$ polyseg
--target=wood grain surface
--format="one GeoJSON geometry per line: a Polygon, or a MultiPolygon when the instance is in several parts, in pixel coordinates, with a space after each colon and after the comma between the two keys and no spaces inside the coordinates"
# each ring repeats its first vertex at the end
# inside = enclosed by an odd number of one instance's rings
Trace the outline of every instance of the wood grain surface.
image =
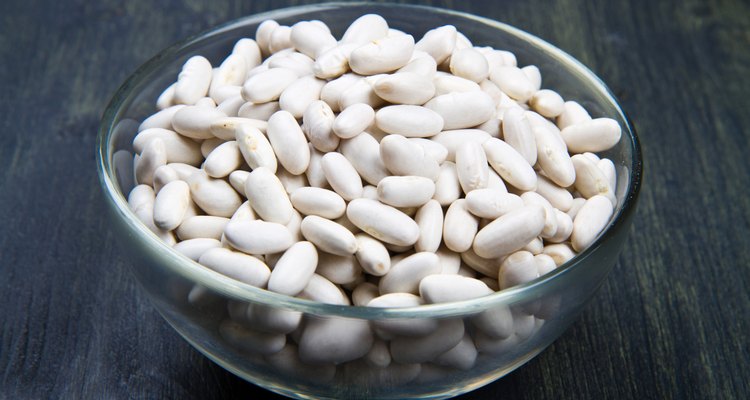
{"type": "MultiPolygon", "coordinates": [[[[745,0],[667,1],[508,0],[500,2],[424,1],[420,3],[458,9],[506,22],[546,39],[581,60],[610,86],[635,124],[645,154],[645,180],[634,228],[614,270],[587,310],[558,341],[531,362],[501,380],[461,397],[465,399],[746,398],[750,395],[750,244],[750,145],[750,6],[745,0]]],[[[171,43],[222,22],[261,11],[303,3],[292,1],[163,1],[7,0],[0,2],[0,292],[0,399],[118,399],[131,398],[169,399],[280,398],[230,374],[195,351],[164,322],[135,283],[108,227],[94,161],[96,134],[101,113],[116,88],[139,65],[171,43]]]]}

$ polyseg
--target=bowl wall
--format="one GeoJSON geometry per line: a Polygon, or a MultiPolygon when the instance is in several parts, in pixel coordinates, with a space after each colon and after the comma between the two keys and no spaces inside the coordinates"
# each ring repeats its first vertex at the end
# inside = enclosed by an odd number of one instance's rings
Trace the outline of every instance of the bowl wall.
{"type": "Polygon", "coordinates": [[[120,89],[105,112],[100,133],[100,174],[113,228],[124,251],[132,260],[132,271],[165,319],[190,343],[214,361],[247,380],[287,396],[302,398],[443,398],[466,392],[491,382],[528,361],[559,337],[591,298],[613,266],[622,247],[634,213],[641,173],[639,145],[630,125],[611,93],[590,71],[564,53],[537,38],[500,23],[460,13],[424,7],[349,3],[316,5],[276,11],[240,19],[167,49],[138,70],[120,89]],[[565,98],[579,101],[593,116],[615,118],[623,128],[622,141],[603,155],[615,161],[618,181],[616,211],[610,226],[591,247],[566,264],[535,281],[477,300],[401,310],[384,310],[316,304],[263,291],[226,278],[185,258],[162,243],[128,210],[126,196],[132,186],[132,140],[142,119],[153,113],[157,96],[174,81],[187,57],[201,54],[216,65],[230,52],[235,42],[242,37],[253,37],[258,24],[269,17],[286,26],[301,20],[319,19],[327,23],[337,38],[353,20],[365,13],[379,13],[394,27],[418,37],[438,25],[453,24],[477,45],[512,51],[521,65],[537,65],[541,71],[545,88],[553,88],[565,98]],[[373,347],[390,346],[394,358],[387,367],[374,350],[369,357],[359,354],[373,347]],[[324,351],[332,340],[350,345],[347,352],[324,351]],[[450,355],[438,356],[457,344],[456,338],[464,340],[450,355]],[[309,334],[322,331],[320,342],[310,342],[309,334]]]}

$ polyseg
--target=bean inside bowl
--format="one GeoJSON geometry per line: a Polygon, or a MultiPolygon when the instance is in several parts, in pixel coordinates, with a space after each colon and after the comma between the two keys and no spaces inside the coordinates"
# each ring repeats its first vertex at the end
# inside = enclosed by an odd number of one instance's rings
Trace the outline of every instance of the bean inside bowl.
{"type": "Polygon", "coordinates": [[[590,71],[564,52],[529,34],[502,23],[467,14],[428,7],[353,3],[349,4],[325,4],[277,10],[236,20],[170,47],[139,68],[119,89],[104,113],[99,138],[98,160],[101,181],[119,243],[132,260],[132,271],[165,319],[189,342],[208,357],[239,376],[275,392],[298,398],[443,398],[458,395],[495,380],[528,361],[554,341],[579,314],[613,266],[626,237],[635,209],[641,174],[641,157],[637,138],[622,109],[605,85],[590,71]],[[238,281],[197,263],[172,248],[149,229],[128,206],[127,197],[132,187],[134,139],[143,120],[154,113],[156,99],[176,78],[186,61],[197,54],[207,58],[213,66],[219,65],[240,38],[253,37],[261,22],[272,19],[285,26],[308,20],[322,20],[339,39],[352,22],[366,13],[384,16],[390,27],[413,35],[416,40],[438,26],[452,24],[476,46],[489,46],[514,53],[519,66],[535,65],[543,75],[543,86],[581,104],[594,118],[605,117],[615,120],[622,129],[621,141],[599,155],[613,161],[617,178],[614,212],[604,231],[578,255],[538,278],[476,299],[407,307],[369,307],[328,304],[276,293],[238,281]]]}

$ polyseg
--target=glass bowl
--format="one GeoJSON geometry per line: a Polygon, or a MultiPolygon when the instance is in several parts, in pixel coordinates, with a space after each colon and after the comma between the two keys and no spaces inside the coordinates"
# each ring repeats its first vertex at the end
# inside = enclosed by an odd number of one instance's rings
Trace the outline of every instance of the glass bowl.
{"type": "Polygon", "coordinates": [[[569,55],[538,38],[503,23],[459,12],[421,6],[356,3],[332,3],[282,9],[238,19],[169,47],[140,67],[118,90],[104,112],[98,139],[98,170],[112,225],[124,253],[131,259],[132,272],[163,317],[195,348],[228,370],[253,383],[283,395],[299,398],[445,398],[467,392],[492,382],[526,363],[558,338],[584,308],[612,268],[626,238],[635,210],[643,170],[638,140],[631,125],[611,92],[593,73],[569,55]],[[154,104],[159,94],[174,81],[183,63],[192,55],[204,55],[215,65],[227,55],[238,38],[253,37],[257,27],[264,19],[273,19],[284,25],[315,18],[324,21],[338,38],[352,21],[366,13],[380,13],[392,26],[420,38],[427,30],[450,23],[478,45],[508,50],[516,54],[519,65],[536,65],[541,71],[545,87],[554,89],[566,99],[578,100],[594,117],[611,117],[622,125],[622,140],[603,154],[616,164],[618,205],[607,228],[590,247],[565,264],[534,281],[473,300],[398,309],[330,305],[284,296],[243,284],[195,263],[158,239],[128,208],[127,199],[132,173],[132,144],[139,122],[155,111],[154,104]],[[369,355],[348,359],[367,350],[369,355]]]}

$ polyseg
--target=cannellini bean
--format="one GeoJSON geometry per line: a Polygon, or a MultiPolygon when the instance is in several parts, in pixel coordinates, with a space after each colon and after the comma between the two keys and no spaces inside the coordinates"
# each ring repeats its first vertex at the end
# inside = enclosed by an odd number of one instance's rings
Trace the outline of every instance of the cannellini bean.
{"type": "Polygon", "coordinates": [[[176,233],[179,239],[184,241],[199,238],[209,238],[219,240],[223,234],[225,226],[229,222],[228,218],[205,215],[199,215],[185,218],[176,230],[176,233]]]}
{"type": "Polygon", "coordinates": [[[415,245],[415,250],[418,252],[428,251],[426,252],[436,252],[440,245],[442,239],[443,225],[444,218],[442,208],[440,204],[437,200],[430,200],[419,208],[415,216],[415,221],[419,227],[420,233],[419,237],[415,245]]]}
{"type": "Polygon", "coordinates": [[[201,56],[193,56],[184,64],[174,87],[174,102],[178,104],[193,104],[208,93],[208,91],[213,73],[211,64],[207,59],[201,56]]]}
{"type": "Polygon", "coordinates": [[[173,245],[173,249],[184,255],[192,260],[197,262],[202,255],[209,250],[215,248],[220,248],[222,243],[218,240],[210,238],[195,238],[193,239],[183,240],[173,245]]]}
{"type": "Polygon", "coordinates": [[[553,236],[557,230],[557,218],[555,212],[555,208],[542,196],[535,192],[526,192],[520,196],[526,205],[541,205],[544,209],[544,217],[545,219],[544,226],[540,235],[544,238],[553,236]]]}
{"type": "Polygon", "coordinates": [[[418,294],[420,281],[425,277],[432,274],[439,274],[442,270],[438,256],[430,252],[419,252],[407,257],[391,266],[390,270],[381,279],[379,285],[380,294],[397,293],[407,293],[418,294]]]}
{"type": "Polygon", "coordinates": [[[418,207],[423,205],[429,201],[433,196],[435,191],[435,183],[430,179],[419,176],[391,176],[382,179],[377,186],[378,200],[394,207],[418,207]]]}
{"type": "Polygon", "coordinates": [[[384,75],[375,75],[366,77],[355,82],[341,93],[338,104],[338,108],[342,110],[354,104],[363,103],[375,108],[379,107],[386,102],[374,92],[373,85],[384,75]]]}
{"type": "Polygon", "coordinates": [[[274,113],[268,121],[267,136],[271,146],[279,162],[287,171],[294,175],[299,175],[305,172],[309,165],[310,157],[310,153],[304,133],[291,113],[282,110],[274,113]]]}
{"type": "Polygon", "coordinates": [[[502,91],[512,98],[520,102],[525,102],[531,98],[537,89],[534,84],[521,69],[513,66],[497,66],[490,73],[490,80],[494,82],[502,91]]]}
{"type": "Polygon", "coordinates": [[[201,142],[200,146],[200,150],[203,157],[207,157],[214,149],[225,142],[225,141],[218,138],[209,138],[211,139],[206,139],[201,142]]]}
{"type": "Polygon", "coordinates": [[[315,272],[336,284],[346,285],[354,283],[363,277],[363,271],[354,255],[348,255],[342,256],[324,252],[320,254],[318,265],[315,272]]]}
{"type": "Polygon", "coordinates": [[[347,201],[361,197],[363,188],[361,179],[356,170],[349,161],[349,160],[340,153],[336,152],[329,152],[323,156],[321,162],[324,173],[328,182],[334,190],[338,194],[347,201]]]}
{"type": "Polygon", "coordinates": [[[311,103],[319,99],[322,88],[325,82],[312,76],[305,76],[298,79],[287,87],[281,94],[279,98],[279,105],[281,109],[287,111],[297,119],[302,117],[304,112],[311,103]]]}
{"type": "Polygon", "coordinates": [[[169,231],[173,230],[178,227],[183,220],[188,207],[191,201],[190,196],[190,188],[186,182],[180,180],[176,180],[167,184],[160,190],[156,196],[154,204],[153,215],[155,225],[160,228],[169,231]]]}
{"type": "Polygon", "coordinates": [[[415,44],[414,49],[426,52],[435,59],[436,63],[439,64],[445,61],[450,56],[453,51],[456,41],[457,32],[455,27],[451,25],[447,25],[436,28],[429,31],[415,44]]]}
{"type": "Polygon", "coordinates": [[[282,183],[287,193],[290,194],[295,190],[299,188],[309,186],[307,179],[304,173],[299,175],[294,175],[285,169],[281,168],[277,170],[277,176],[282,183]]]}
{"type": "Polygon", "coordinates": [[[292,47],[291,38],[291,28],[287,26],[279,26],[271,32],[268,44],[268,48],[271,53],[276,53],[281,51],[292,47]]]}
{"type": "Polygon", "coordinates": [[[421,105],[430,100],[435,94],[435,87],[430,76],[426,76],[415,72],[398,72],[398,73],[387,75],[377,80],[373,86],[373,89],[378,96],[387,101],[394,104],[421,105]]]}
{"type": "Polygon", "coordinates": [[[316,77],[322,79],[330,79],[339,77],[349,71],[349,58],[353,50],[359,46],[355,44],[342,44],[326,49],[317,57],[313,66],[313,72],[316,77]]]}
{"type": "Polygon", "coordinates": [[[332,110],[337,112],[341,111],[340,105],[340,99],[343,93],[357,82],[363,78],[358,75],[349,73],[332,80],[325,84],[322,89],[320,95],[320,99],[326,103],[332,110]]]}
{"type": "Polygon", "coordinates": [[[281,252],[289,248],[293,243],[293,239],[289,230],[282,224],[257,220],[235,219],[230,221],[226,224],[224,234],[226,239],[232,247],[249,254],[269,254],[281,252]]]}
{"type": "Polygon", "coordinates": [[[558,267],[573,258],[575,255],[574,251],[571,249],[569,245],[562,243],[558,244],[553,244],[544,246],[543,254],[550,256],[555,262],[558,267]]]}
{"type": "Polygon", "coordinates": [[[465,196],[467,210],[477,217],[493,220],[509,212],[520,208],[524,206],[524,202],[519,196],[496,189],[486,188],[471,191],[465,196]]]}
{"type": "Polygon", "coordinates": [[[410,217],[395,208],[386,205],[376,201],[367,199],[356,199],[349,202],[346,213],[349,220],[355,225],[363,231],[384,242],[397,245],[412,245],[417,241],[419,234],[419,227],[410,217]]]}
{"type": "Polygon", "coordinates": [[[537,155],[536,140],[534,135],[522,109],[518,107],[513,107],[504,113],[502,122],[503,132],[503,138],[506,143],[512,147],[532,166],[537,163],[537,155]]]}
{"type": "Polygon", "coordinates": [[[587,111],[578,103],[574,101],[565,101],[563,108],[563,112],[556,118],[557,125],[561,130],[567,127],[591,120],[591,118],[587,111]]]}
{"type": "Polygon", "coordinates": [[[437,64],[431,56],[425,52],[420,50],[415,50],[412,55],[412,58],[407,65],[401,68],[396,72],[401,73],[414,73],[426,77],[430,79],[434,78],[437,68],[437,64]]]}
{"type": "MultiPolygon", "coordinates": [[[[568,190],[557,185],[544,176],[539,174],[537,181],[537,185],[536,192],[546,199],[554,207],[562,211],[568,211],[572,205],[573,199],[572,195],[568,190]]],[[[576,181],[578,181],[579,177],[578,171],[576,171],[576,181]]]]}
{"type": "Polygon", "coordinates": [[[314,215],[310,215],[303,219],[301,225],[302,235],[309,241],[316,245],[317,248],[329,253],[343,256],[355,254],[357,247],[357,242],[354,236],[349,230],[333,221],[314,215]]]}
{"type": "Polygon", "coordinates": [[[561,135],[568,148],[571,152],[578,153],[589,151],[595,152],[608,150],[620,141],[621,133],[621,129],[619,124],[616,120],[609,118],[598,118],[592,120],[579,123],[565,128],[561,131],[561,135]]]}
{"type": "Polygon", "coordinates": [[[254,169],[262,167],[268,169],[273,173],[277,172],[278,162],[272,146],[265,135],[258,129],[248,124],[241,124],[236,127],[235,137],[237,145],[244,159],[250,167],[254,169]]]}
{"type": "Polygon", "coordinates": [[[219,326],[219,332],[223,339],[230,343],[230,344],[250,353],[262,355],[271,355],[277,353],[283,348],[286,343],[286,336],[282,334],[261,332],[253,330],[242,324],[229,320],[225,320],[219,326]]]}
{"type": "Polygon", "coordinates": [[[133,140],[133,148],[138,153],[142,153],[148,143],[157,138],[161,139],[164,143],[168,163],[183,163],[195,166],[202,162],[202,157],[200,151],[200,147],[196,142],[173,131],[168,129],[156,128],[149,128],[139,132],[133,140]]]}
{"type": "Polygon", "coordinates": [[[448,206],[461,196],[461,187],[458,179],[458,175],[455,164],[450,161],[446,161],[441,164],[439,174],[435,186],[435,193],[433,198],[439,202],[441,206],[448,206]]]}
{"type": "Polygon", "coordinates": [[[298,77],[297,73],[287,68],[272,68],[255,75],[248,79],[243,85],[241,95],[247,101],[255,103],[267,103],[278,99],[284,90],[294,82],[298,77]]]}
{"type": "Polygon", "coordinates": [[[380,143],[380,156],[385,167],[395,175],[410,175],[423,176],[435,181],[439,174],[440,168],[436,160],[426,154],[423,148],[417,144],[411,142],[403,136],[394,134],[383,138],[380,143]]]}
{"type": "MultiPolygon", "coordinates": [[[[470,269],[488,277],[496,277],[499,269],[499,264],[502,260],[502,258],[486,258],[478,256],[472,249],[468,249],[468,250],[460,254],[461,261],[463,262],[462,267],[463,268],[469,267],[470,269]]],[[[472,274],[467,277],[473,277],[477,274],[472,274]]]]}
{"type": "Polygon", "coordinates": [[[175,105],[174,97],[176,82],[166,88],[158,97],[156,101],[156,107],[159,111],[175,105]]]}
{"type": "Polygon", "coordinates": [[[597,167],[603,172],[609,183],[609,187],[614,191],[617,186],[617,176],[616,169],[614,163],[610,159],[606,158],[601,158],[597,163],[597,167]]]}
{"type": "Polygon", "coordinates": [[[214,248],[205,252],[200,258],[199,263],[207,267],[228,277],[253,286],[262,287],[266,286],[271,273],[270,269],[260,260],[252,256],[232,251],[225,248],[214,248]]]}
{"type": "Polygon", "coordinates": [[[248,70],[255,67],[261,63],[261,52],[259,46],[255,40],[248,38],[243,38],[238,40],[233,48],[232,53],[240,55],[244,60],[246,69],[248,70]]]}
{"type": "Polygon", "coordinates": [[[258,303],[252,303],[248,305],[246,312],[247,325],[252,327],[258,331],[276,334],[286,334],[296,330],[300,324],[302,315],[300,312],[280,308],[277,306],[269,306],[258,303]]]}
{"type": "Polygon", "coordinates": [[[561,114],[564,110],[564,101],[559,94],[551,90],[544,89],[536,92],[529,101],[529,105],[542,116],[549,118],[554,118],[561,114]]]}
{"type": "Polygon", "coordinates": [[[168,107],[159,111],[143,120],[143,121],[138,127],[138,132],[140,133],[144,130],[153,128],[170,129],[172,128],[171,122],[174,115],[177,111],[186,106],[181,104],[168,107]]]}
{"type": "Polygon", "coordinates": [[[310,186],[324,188],[329,186],[322,168],[322,163],[321,163],[323,154],[316,149],[314,147],[310,142],[308,146],[310,150],[310,162],[307,170],[305,173],[310,186]]]}
{"type": "Polygon", "coordinates": [[[326,304],[343,305],[349,305],[350,303],[348,296],[336,285],[325,278],[317,274],[313,274],[304,290],[299,293],[298,297],[326,304]]]}
{"type": "Polygon", "coordinates": [[[291,70],[299,77],[309,76],[313,75],[313,70],[314,60],[306,55],[298,52],[287,49],[268,58],[265,62],[269,69],[285,68],[291,70]]]}
{"type": "Polygon", "coordinates": [[[268,290],[292,296],[299,294],[308,284],[315,271],[318,264],[318,253],[313,243],[302,241],[294,244],[288,248],[276,263],[268,281],[268,290]]]}
{"type": "Polygon", "coordinates": [[[562,187],[567,187],[572,185],[575,180],[575,169],[568,153],[563,143],[561,143],[559,136],[556,132],[541,126],[532,126],[532,131],[536,139],[538,164],[550,180],[562,187]]]}
{"type": "Polygon", "coordinates": [[[480,90],[476,91],[452,93],[440,95],[427,102],[424,106],[425,107],[434,111],[442,117],[444,121],[443,129],[448,130],[468,128],[481,124],[493,117],[495,112],[495,106],[490,96],[480,90]]]}
{"type": "Polygon", "coordinates": [[[460,199],[453,202],[449,207],[445,215],[443,230],[443,238],[444,242],[448,248],[456,252],[461,253],[471,248],[474,237],[477,233],[478,227],[478,219],[468,211],[465,199],[460,199]]]}
{"type": "Polygon", "coordinates": [[[444,146],[448,150],[447,159],[449,161],[455,161],[456,150],[465,143],[471,141],[481,144],[490,139],[492,137],[487,133],[478,129],[460,129],[456,130],[449,130],[443,131],[431,138],[434,141],[444,146]]]}
{"type": "Polygon", "coordinates": [[[384,164],[380,154],[380,145],[368,132],[364,132],[354,137],[342,141],[340,147],[340,151],[349,161],[356,170],[359,175],[367,182],[373,185],[377,185],[382,179],[389,175],[384,164]]]}
{"type": "Polygon", "coordinates": [[[419,287],[420,296],[428,303],[442,303],[467,300],[492,294],[494,292],[481,281],[476,279],[463,277],[458,275],[437,274],[428,276],[421,280],[419,287]]]}
{"type": "Polygon", "coordinates": [[[322,51],[330,48],[336,46],[336,39],[331,35],[330,31],[313,22],[307,21],[301,21],[292,25],[290,38],[293,45],[296,50],[312,58],[314,58],[322,51]]]}
{"type": "Polygon", "coordinates": [[[532,84],[534,88],[535,92],[539,91],[541,87],[542,81],[540,70],[536,66],[532,65],[528,65],[521,68],[521,70],[528,79],[532,84]]]}
{"type": "Polygon", "coordinates": [[[384,275],[390,270],[391,260],[388,251],[381,242],[364,233],[360,233],[355,236],[357,241],[357,250],[355,255],[362,269],[369,274],[375,276],[380,276],[384,275]]]}
{"type": "Polygon", "coordinates": [[[360,44],[367,43],[386,37],[388,34],[388,24],[384,18],[379,15],[373,14],[366,14],[353,21],[344,33],[341,40],[342,43],[351,43],[360,44]]]}
{"type": "Polygon", "coordinates": [[[244,196],[245,194],[245,182],[250,172],[243,170],[236,170],[229,174],[228,180],[231,186],[239,193],[244,196]]]}
{"type": "Polygon", "coordinates": [[[440,114],[428,108],[412,105],[395,105],[382,108],[375,113],[375,122],[380,129],[387,133],[396,134],[408,137],[428,137],[433,136],[441,132],[444,126],[443,119],[440,114]]]}
{"type": "Polygon", "coordinates": [[[342,139],[349,139],[358,135],[367,129],[373,122],[375,118],[375,111],[367,104],[360,103],[349,106],[345,109],[336,117],[332,126],[333,132],[342,139]]]}
{"type": "Polygon", "coordinates": [[[214,108],[210,107],[201,107],[202,106],[187,106],[180,109],[175,113],[172,119],[172,127],[178,133],[184,136],[194,139],[208,139],[214,137],[210,128],[213,121],[217,119],[226,117],[226,115],[214,108]]]}
{"type": "Polygon", "coordinates": [[[613,213],[613,207],[611,201],[606,197],[599,194],[588,199],[578,212],[573,222],[573,229],[571,235],[571,242],[573,249],[580,252],[587,248],[596,238],[609,222],[609,220],[613,213]]]}
{"type": "Polygon", "coordinates": [[[503,289],[525,283],[537,278],[538,274],[537,265],[533,254],[526,251],[517,251],[506,258],[501,264],[498,278],[500,288],[503,289]]]}
{"type": "Polygon", "coordinates": [[[276,21],[272,20],[264,20],[258,27],[255,34],[256,41],[259,48],[262,51],[263,55],[267,55],[270,53],[269,46],[270,42],[271,34],[279,25],[276,21]]]}
{"type": "Polygon", "coordinates": [[[247,177],[245,185],[245,193],[253,208],[263,220],[283,224],[288,223],[293,213],[293,207],[283,186],[277,177],[268,168],[262,167],[257,167],[247,177]]]}
{"type": "Polygon", "coordinates": [[[515,187],[521,190],[535,190],[537,186],[537,176],[533,169],[519,152],[502,140],[494,138],[491,138],[484,142],[483,147],[486,154],[486,158],[494,170],[506,181],[515,187]]]}
{"type": "Polygon", "coordinates": [[[609,199],[613,205],[616,204],[616,200],[613,189],[610,185],[610,181],[603,171],[598,167],[598,163],[591,160],[583,155],[578,154],[571,157],[576,173],[576,179],[574,185],[575,189],[585,198],[588,199],[596,195],[602,195],[609,199]]]}
{"type": "Polygon", "coordinates": [[[489,172],[486,155],[482,145],[476,142],[466,142],[457,149],[455,157],[456,161],[455,163],[459,182],[464,193],[469,193],[474,190],[487,187],[489,176],[489,172]]]}
{"type": "Polygon", "coordinates": [[[498,218],[480,230],[474,239],[473,248],[477,255],[486,258],[493,258],[509,254],[522,247],[542,232],[545,222],[545,209],[538,205],[528,205],[508,213],[498,218]]]}
{"type": "Polygon", "coordinates": [[[238,146],[237,142],[233,140],[222,143],[208,154],[204,163],[203,168],[210,177],[217,178],[222,178],[228,176],[242,164],[243,158],[238,146]]]}
{"type": "Polygon", "coordinates": [[[143,151],[135,164],[135,171],[136,181],[140,184],[144,184],[153,185],[153,181],[155,172],[159,167],[166,165],[167,161],[166,147],[164,141],[159,138],[155,138],[146,144],[143,151]]]}
{"type": "Polygon", "coordinates": [[[267,120],[274,113],[280,110],[279,102],[275,101],[257,104],[250,102],[245,103],[238,109],[237,114],[238,117],[258,120],[267,120]]]}
{"type": "Polygon", "coordinates": [[[356,286],[352,292],[352,301],[353,305],[358,306],[366,306],[373,299],[379,296],[379,294],[377,286],[369,282],[362,282],[356,286]]]}
{"type": "Polygon", "coordinates": [[[405,66],[409,61],[415,46],[414,39],[411,35],[404,35],[400,36],[381,38],[357,48],[352,51],[349,62],[350,68],[355,72],[362,75],[371,75],[393,71],[405,66]]]}
{"type": "Polygon", "coordinates": [[[402,364],[424,362],[430,361],[454,347],[463,339],[465,330],[462,319],[447,319],[438,321],[438,327],[432,332],[425,336],[419,337],[414,337],[400,336],[393,339],[390,346],[392,356],[394,361],[402,364]]]}
{"type": "Polygon", "coordinates": [[[453,74],[473,81],[479,83],[488,77],[489,73],[489,65],[486,58],[478,51],[470,47],[454,51],[450,58],[450,70],[453,74]]]}
{"type": "Polygon", "coordinates": [[[578,198],[574,198],[570,209],[566,212],[570,217],[572,219],[574,219],[577,213],[586,201],[586,199],[581,197],[576,197],[578,198]]]}
{"type": "Polygon", "coordinates": [[[435,97],[456,92],[473,92],[480,91],[481,87],[476,82],[463,78],[449,74],[438,72],[433,79],[433,83],[435,87],[435,97]]]}
{"type": "Polygon", "coordinates": [[[410,138],[409,141],[416,143],[422,147],[424,151],[441,164],[447,159],[448,154],[448,150],[442,145],[429,139],[425,138],[410,138]]]}
{"type": "Polygon", "coordinates": [[[337,364],[357,359],[367,354],[373,344],[373,337],[368,320],[338,317],[311,317],[306,320],[305,327],[299,342],[299,358],[304,362],[310,364],[333,363],[337,364]]]}
{"type": "Polygon", "coordinates": [[[555,213],[556,219],[557,229],[554,235],[546,238],[547,241],[553,243],[560,243],[566,241],[570,236],[572,232],[573,228],[573,221],[569,215],[559,209],[555,209],[555,213]]]}
{"type": "Polygon", "coordinates": [[[332,109],[324,101],[316,100],[311,103],[305,111],[303,115],[303,121],[304,129],[310,141],[316,149],[322,152],[327,152],[335,150],[338,146],[340,141],[339,137],[334,134],[332,128],[335,118],[332,109]]]}
{"type": "Polygon", "coordinates": [[[344,215],[346,208],[346,204],[343,198],[336,193],[330,190],[314,187],[300,187],[292,192],[290,198],[291,202],[295,209],[306,215],[315,215],[329,219],[335,219],[344,215]]]}

